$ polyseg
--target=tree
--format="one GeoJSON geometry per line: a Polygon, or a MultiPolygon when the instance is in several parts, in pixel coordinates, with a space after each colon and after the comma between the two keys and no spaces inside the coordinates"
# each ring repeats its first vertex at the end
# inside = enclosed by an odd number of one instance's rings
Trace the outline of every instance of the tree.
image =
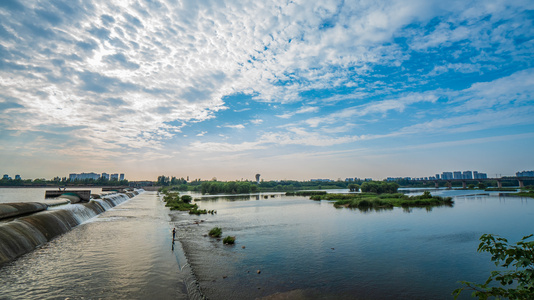
{"type": "Polygon", "coordinates": [[[181,201],[185,202],[186,203],[190,203],[192,200],[192,196],[188,195],[184,195],[182,196],[181,197],[181,201]]]}
{"type": "Polygon", "coordinates": [[[351,192],[355,192],[359,191],[359,185],[357,184],[352,183],[348,185],[349,191],[351,192]]]}
{"type": "Polygon", "coordinates": [[[509,245],[507,239],[489,234],[485,234],[480,237],[481,242],[478,248],[478,252],[488,252],[492,254],[491,260],[495,262],[495,265],[507,268],[511,265],[515,267],[515,271],[492,271],[491,274],[484,284],[478,284],[465,281],[461,281],[465,286],[454,291],[453,294],[456,300],[462,291],[467,290],[473,290],[472,296],[476,296],[480,299],[487,299],[490,297],[502,297],[512,299],[531,299],[534,294],[534,241],[525,241],[533,236],[533,234],[524,237],[514,245],[509,245]],[[494,281],[502,286],[488,286],[494,281]],[[513,288],[504,289],[507,285],[513,288]]]}
{"type": "Polygon", "coordinates": [[[479,184],[478,182],[478,189],[485,189],[487,187],[484,183],[480,182],[479,184]]]}

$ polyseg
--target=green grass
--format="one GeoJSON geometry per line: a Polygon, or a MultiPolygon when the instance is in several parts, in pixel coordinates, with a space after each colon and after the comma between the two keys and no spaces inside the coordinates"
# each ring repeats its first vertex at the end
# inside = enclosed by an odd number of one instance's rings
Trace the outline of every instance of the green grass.
{"type": "Polygon", "coordinates": [[[511,193],[510,195],[525,197],[529,197],[534,198],[534,190],[525,190],[523,189],[522,191],[515,193],[511,193]]]}
{"type": "Polygon", "coordinates": [[[225,237],[223,240],[223,244],[234,244],[235,242],[235,237],[229,236],[225,237]]]}
{"type": "Polygon", "coordinates": [[[219,227],[216,227],[212,228],[209,232],[209,236],[213,237],[218,238],[222,235],[222,229],[219,227]]]}

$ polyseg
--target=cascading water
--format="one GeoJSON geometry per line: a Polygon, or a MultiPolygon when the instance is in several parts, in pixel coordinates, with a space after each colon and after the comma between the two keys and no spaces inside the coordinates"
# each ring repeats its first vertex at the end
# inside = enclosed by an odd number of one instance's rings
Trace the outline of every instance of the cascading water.
{"type": "Polygon", "coordinates": [[[131,198],[134,194],[129,195],[123,194],[114,194],[104,196],[100,199],[94,199],[87,203],[77,204],[71,204],[55,207],[49,207],[48,210],[39,212],[28,216],[18,218],[8,222],[0,223],[0,266],[24,254],[29,252],[42,245],[59,235],[66,233],[74,227],[123,202],[131,198]]]}

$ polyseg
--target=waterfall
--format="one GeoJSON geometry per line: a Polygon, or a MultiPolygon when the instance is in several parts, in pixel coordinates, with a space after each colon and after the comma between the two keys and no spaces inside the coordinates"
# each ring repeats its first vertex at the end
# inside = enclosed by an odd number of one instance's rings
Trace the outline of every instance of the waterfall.
{"type": "Polygon", "coordinates": [[[129,199],[138,193],[129,195],[116,193],[104,196],[100,199],[94,199],[87,203],[73,204],[51,207],[44,211],[39,212],[26,216],[17,218],[11,221],[0,223],[0,266],[22,255],[27,253],[44,244],[56,237],[67,232],[76,226],[129,199]]]}

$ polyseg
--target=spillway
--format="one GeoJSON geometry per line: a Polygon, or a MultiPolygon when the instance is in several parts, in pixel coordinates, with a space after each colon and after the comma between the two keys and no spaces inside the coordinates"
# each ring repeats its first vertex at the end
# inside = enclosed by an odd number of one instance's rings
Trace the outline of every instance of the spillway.
{"type": "Polygon", "coordinates": [[[69,231],[74,227],[131,198],[138,194],[138,190],[126,194],[118,193],[104,196],[100,199],[94,199],[87,203],[77,204],[70,204],[54,207],[47,207],[46,204],[38,203],[27,203],[23,205],[5,204],[3,211],[6,216],[17,216],[38,211],[38,212],[0,223],[0,266],[43,245],[56,237],[69,231]]]}

